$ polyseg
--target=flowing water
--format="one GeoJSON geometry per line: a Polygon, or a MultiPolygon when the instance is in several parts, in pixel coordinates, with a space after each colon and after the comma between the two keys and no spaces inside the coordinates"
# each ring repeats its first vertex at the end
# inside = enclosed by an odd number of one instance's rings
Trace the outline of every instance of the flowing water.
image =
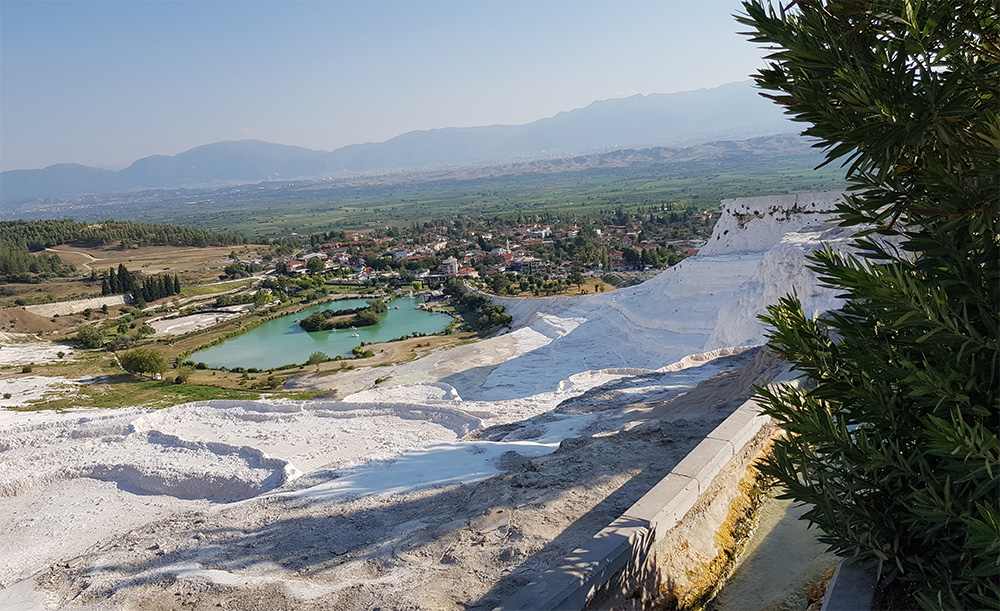
{"type": "Polygon", "coordinates": [[[388,304],[389,310],[379,315],[380,323],[372,326],[332,331],[305,332],[296,321],[323,310],[329,309],[340,310],[367,306],[365,299],[349,299],[321,304],[296,313],[283,316],[259,326],[240,336],[191,355],[190,360],[205,363],[213,367],[238,367],[267,369],[295,363],[304,363],[313,352],[322,352],[331,358],[338,356],[351,357],[353,348],[363,342],[370,343],[381,342],[416,332],[430,334],[442,331],[451,322],[451,317],[445,314],[429,312],[415,309],[422,299],[411,297],[401,297],[388,304]]]}

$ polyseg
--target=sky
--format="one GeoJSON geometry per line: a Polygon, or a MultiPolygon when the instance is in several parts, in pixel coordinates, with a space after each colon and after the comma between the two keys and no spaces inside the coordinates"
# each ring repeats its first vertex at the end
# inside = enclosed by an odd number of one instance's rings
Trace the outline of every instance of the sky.
{"type": "Polygon", "coordinates": [[[0,0],[0,170],[39,168],[62,162],[117,169],[152,154],[174,155],[200,145],[225,140],[255,139],[328,151],[350,144],[382,141],[411,130],[501,124],[522,124],[613,97],[692,90],[745,80],[763,65],[762,52],[742,36],[732,15],[743,10],[738,0],[555,1],[294,1],[96,1],[0,0]]]}

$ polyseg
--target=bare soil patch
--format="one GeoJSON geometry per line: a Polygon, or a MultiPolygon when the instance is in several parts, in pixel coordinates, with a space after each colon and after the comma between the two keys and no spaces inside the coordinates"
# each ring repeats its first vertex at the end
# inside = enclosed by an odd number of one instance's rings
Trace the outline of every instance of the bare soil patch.
{"type": "Polygon", "coordinates": [[[73,325],[72,317],[52,320],[29,312],[20,308],[11,308],[7,309],[0,309],[0,331],[12,333],[21,333],[34,334],[58,330],[73,325]]]}
{"type": "Polygon", "coordinates": [[[60,245],[46,250],[59,256],[67,263],[73,264],[87,274],[91,268],[99,272],[123,264],[130,271],[150,274],[169,273],[182,273],[182,282],[201,282],[215,279],[221,274],[221,270],[230,262],[229,255],[235,250],[238,256],[247,258],[256,256],[262,247],[235,247],[231,246],[217,247],[152,246],[126,250],[118,250],[112,247],[88,248],[72,245],[60,245]]]}

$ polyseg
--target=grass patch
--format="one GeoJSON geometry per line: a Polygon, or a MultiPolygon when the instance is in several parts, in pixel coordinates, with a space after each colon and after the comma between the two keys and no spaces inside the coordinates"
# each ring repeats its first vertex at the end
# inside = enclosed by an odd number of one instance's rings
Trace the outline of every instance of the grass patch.
{"type": "Polygon", "coordinates": [[[130,406],[159,408],[194,401],[201,401],[215,399],[243,399],[254,400],[259,398],[260,392],[189,384],[174,384],[166,381],[152,380],[139,381],[128,374],[109,376],[105,383],[91,384],[83,387],[76,393],[71,396],[52,400],[42,401],[17,409],[24,411],[78,408],[116,408],[130,406]]]}
{"type": "Polygon", "coordinates": [[[220,293],[239,288],[248,286],[255,280],[247,279],[218,284],[194,286],[186,286],[181,289],[180,297],[187,297],[200,296],[220,293]]]}

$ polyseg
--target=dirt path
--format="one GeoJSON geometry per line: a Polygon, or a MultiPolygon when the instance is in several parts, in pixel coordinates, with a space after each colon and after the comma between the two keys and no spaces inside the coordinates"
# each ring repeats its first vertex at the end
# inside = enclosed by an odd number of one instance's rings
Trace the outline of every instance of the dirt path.
{"type": "Polygon", "coordinates": [[[45,251],[55,253],[59,255],[68,255],[72,257],[83,257],[85,261],[78,264],[89,271],[91,268],[90,263],[100,260],[85,252],[51,248],[46,248],[45,251]]]}

